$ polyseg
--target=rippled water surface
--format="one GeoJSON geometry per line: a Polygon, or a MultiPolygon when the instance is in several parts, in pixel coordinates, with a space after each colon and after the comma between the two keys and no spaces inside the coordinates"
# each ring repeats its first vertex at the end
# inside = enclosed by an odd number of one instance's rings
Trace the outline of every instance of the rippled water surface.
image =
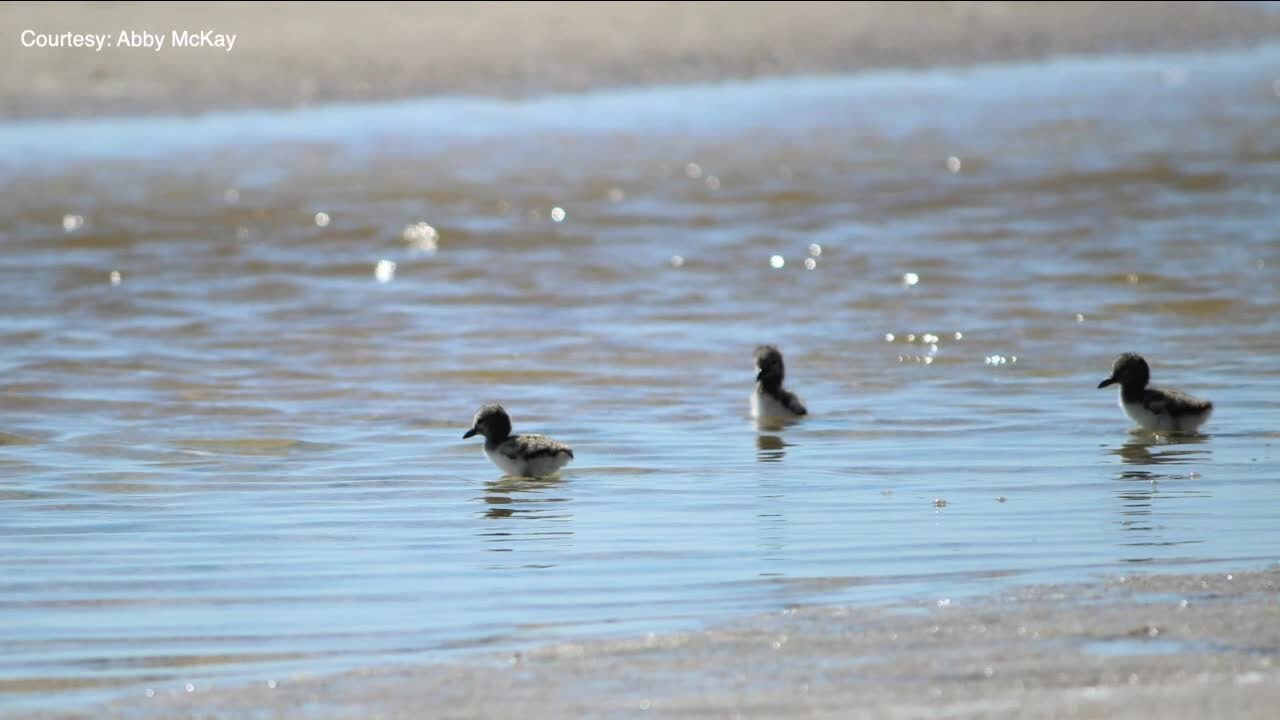
{"type": "Polygon", "coordinates": [[[878,74],[596,94],[514,103],[462,99],[200,118],[0,126],[0,629],[0,709],[45,708],[113,693],[250,681],[609,633],[662,631],[808,602],[874,602],[988,591],[999,584],[1215,563],[1238,567],[1278,560],[1280,331],[1280,50],[1234,54],[1080,60],[973,70],[878,74]],[[1215,399],[1217,411],[1202,437],[1178,440],[1130,435],[1113,390],[1096,390],[1117,352],[1146,353],[1158,381],[1215,399]],[[570,442],[578,459],[559,480],[507,481],[462,434],[482,401],[504,402],[519,428],[570,442]],[[785,350],[789,383],[811,407],[811,418],[782,430],[758,431],[746,417],[754,346],[770,341],[785,350]]]}

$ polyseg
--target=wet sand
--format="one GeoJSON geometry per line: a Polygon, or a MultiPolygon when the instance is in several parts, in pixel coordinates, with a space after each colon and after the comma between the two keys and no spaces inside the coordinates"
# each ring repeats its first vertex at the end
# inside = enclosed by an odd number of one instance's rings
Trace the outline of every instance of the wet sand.
{"type": "Polygon", "coordinates": [[[845,72],[880,67],[913,67],[1039,57],[1058,54],[1189,49],[1248,43],[1280,34],[1280,14],[1228,3],[991,3],[979,2],[851,3],[589,3],[273,4],[14,3],[0,6],[0,24],[11,30],[0,48],[0,118],[101,114],[184,113],[220,109],[414,97],[447,93],[509,95],[805,73],[845,72]],[[49,35],[66,32],[108,34],[114,44],[121,32],[211,31],[237,35],[233,50],[181,48],[40,49],[23,47],[19,34],[28,29],[49,35]]]}
{"type": "Polygon", "coordinates": [[[1092,584],[1023,586],[986,597],[871,608],[800,608],[703,631],[551,646],[523,654],[492,656],[466,664],[371,669],[328,678],[282,678],[237,689],[162,689],[86,713],[83,717],[285,718],[298,716],[334,718],[495,718],[637,716],[696,717],[1200,718],[1269,717],[1280,698],[1280,603],[1280,569],[1252,572],[1114,577],[1092,584]]]}

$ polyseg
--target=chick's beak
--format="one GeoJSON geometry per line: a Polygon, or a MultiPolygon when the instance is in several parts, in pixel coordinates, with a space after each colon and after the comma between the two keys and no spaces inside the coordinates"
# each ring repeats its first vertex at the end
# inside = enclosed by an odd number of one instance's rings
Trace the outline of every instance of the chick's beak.
{"type": "Polygon", "coordinates": [[[1104,388],[1115,383],[1116,381],[1115,377],[1109,377],[1100,383],[1097,387],[1099,388],[1104,388]]]}
{"type": "Polygon", "coordinates": [[[475,428],[471,428],[464,434],[463,439],[468,439],[478,434],[478,430],[475,428]]]}

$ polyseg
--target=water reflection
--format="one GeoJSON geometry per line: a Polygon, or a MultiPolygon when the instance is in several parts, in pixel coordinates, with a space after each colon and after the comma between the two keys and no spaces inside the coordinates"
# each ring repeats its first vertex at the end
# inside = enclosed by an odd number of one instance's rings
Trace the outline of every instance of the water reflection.
{"type": "Polygon", "coordinates": [[[786,497],[784,493],[783,480],[775,477],[767,477],[773,473],[760,472],[757,483],[758,493],[756,497],[757,509],[754,515],[756,522],[758,556],[760,564],[758,575],[762,577],[776,577],[788,575],[787,570],[790,561],[785,555],[788,543],[787,528],[786,497]]]}
{"type": "Polygon", "coordinates": [[[759,462],[780,462],[786,455],[785,449],[788,445],[780,436],[762,434],[757,436],[757,458],[759,462]]]}
{"type": "Polygon", "coordinates": [[[754,420],[757,431],[766,432],[779,432],[802,421],[800,418],[788,418],[784,419],[768,418],[758,418],[754,420]]]}
{"type": "MultiPolygon", "coordinates": [[[[528,544],[560,540],[571,537],[573,532],[570,526],[574,516],[569,509],[570,498],[563,493],[566,486],[564,478],[533,479],[523,478],[504,478],[485,483],[486,494],[476,499],[488,506],[477,514],[480,518],[499,522],[499,527],[486,526],[476,535],[488,545],[485,549],[491,552],[512,552],[528,544]],[[527,526],[524,521],[541,521],[527,526]]],[[[552,567],[552,564],[542,563],[525,567],[552,567]]]]}
{"type": "MultiPolygon", "coordinates": [[[[1142,468],[1189,464],[1208,460],[1211,454],[1208,449],[1193,446],[1206,444],[1208,437],[1203,435],[1165,436],[1135,433],[1129,442],[1109,452],[1119,456],[1124,464],[1130,466],[1117,474],[1116,479],[1121,483],[1116,492],[1120,518],[1118,524],[1126,533],[1119,544],[1125,548],[1150,548],[1204,543],[1206,539],[1186,536],[1181,526],[1186,516],[1204,514],[1196,511],[1194,506],[1170,505],[1173,500],[1211,497],[1210,493],[1198,486],[1200,476],[1197,472],[1183,473],[1159,472],[1142,468]]],[[[1145,563],[1154,561],[1150,549],[1121,559],[1126,562],[1145,563]]]]}
{"type": "MultiPolygon", "coordinates": [[[[758,474],[759,492],[757,499],[761,507],[756,513],[761,569],[758,574],[762,577],[785,576],[788,560],[783,556],[787,543],[786,531],[785,496],[778,478],[769,473],[758,474]]],[[[760,432],[757,436],[757,461],[764,463],[778,463],[784,459],[787,447],[792,446],[779,435],[760,432]]],[[[779,430],[795,421],[770,422],[757,421],[757,428],[779,430]]]]}
{"type": "Polygon", "coordinates": [[[1168,464],[1182,464],[1207,460],[1210,454],[1209,449],[1198,449],[1193,446],[1205,444],[1210,437],[1205,434],[1170,436],[1135,432],[1129,442],[1110,452],[1119,455],[1126,464],[1145,465],[1168,464]]]}

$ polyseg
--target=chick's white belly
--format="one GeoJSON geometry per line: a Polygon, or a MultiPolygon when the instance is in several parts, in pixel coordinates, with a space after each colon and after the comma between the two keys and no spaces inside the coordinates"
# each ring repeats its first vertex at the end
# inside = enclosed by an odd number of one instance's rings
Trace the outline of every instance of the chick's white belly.
{"type": "Polygon", "coordinates": [[[1138,402],[1125,402],[1123,397],[1120,397],[1120,408],[1130,419],[1145,429],[1152,430],[1172,430],[1169,426],[1169,415],[1157,415],[1138,402]]]}
{"type": "Polygon", "coordinates": [[[750,399],[752,417],[762,419],[792,418],[796,415],[774,398],[757,389],[753,393],[750,399]]]}
{"type": "Polygon", "coordinates": [[[1176,417],[1167,413],[1157,414],[1152,412],[1140,403],[1130,403],[1121,398],[1118,404],[1132,420],[1144,429],[1155,431],[1176,432],[1195,432],[1208,418],[1212,411],[1206,411],[1199,414],[1187,414],[1176,417]]]}
{"type": "Polygon", "coordinates": [[[512,458],[498,451],[491,451],[485,448],[485,455],[506,474],[517,477],[541,477],[552,474],[566,465],[570,459],[567,453],[557,453],[553,455],[543,455],[532,459],[518,458],[512,458]]]}

